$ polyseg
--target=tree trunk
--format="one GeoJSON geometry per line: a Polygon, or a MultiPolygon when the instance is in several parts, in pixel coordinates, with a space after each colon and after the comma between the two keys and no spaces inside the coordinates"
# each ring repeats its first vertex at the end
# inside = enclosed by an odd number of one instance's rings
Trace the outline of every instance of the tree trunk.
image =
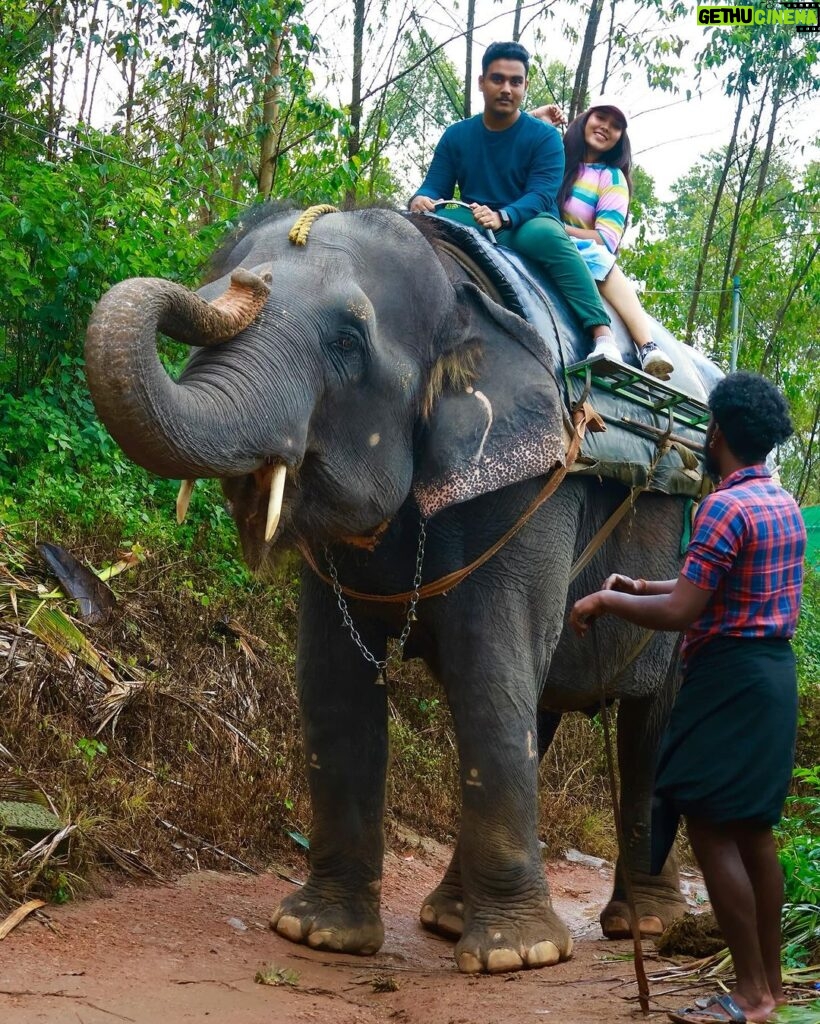
{"type": "Polygon", "coordinates": [[[465,40],[466,44],[466,52],[464,96],[463,115],[465,119],[471,117],[471,92],[473,72],[472,64],[473,35],[475,16],[475,0],[468,0],[466,28],[465,40]]]}
{"type": "Polygon", "coordinates": [[[739,93],[732,133],[715,195],[701,245],[687,320],[685,339],[685,344],[692,345],[695,324],[709,251],[714,233],[720,204],[726,185],[729,171],[735,155],[740,120],[745,99],[745,89],[741,89],[739,93]]]}
{"type": "Polygon", "coordinates": [[[813,478],[815,454],[820,428],[820,397],[815,406],[811,432],[803,456],[800,476],[794,491],[794,498],[801,504],[805,501],[809,486],[813,478]]]}
{"type": "Polygon", "coordinates": [[[347,152],[348,159],[351,163],[351,171],[354,181],[347,191],[346,198],[349,203],[354,202],[356,194],[354,158],[358,157],[361,147],[362,89],[363,40],[365,20],[365,0],[354,0],[354,24],[352,89],[350,109],[350,131],[348,139],[347,152]]]}
{"type": "Polygon", "coordinates": [[[130,67],[126,60],[127,97],[124,107],[125,111],[124,138],[126,143],[130,142],[134,113],[134,104],[136,92],[136,84],[139,50],[139,41],[141,37],[142,20],[145,9],[144,3],[140,2],[136,5],[133,30],[134,44],[133,52],[130,57],[130,67]]]}
{"type": "Polygon", "coordinates": [[[520,41],[521,27],[521,17],[523,2],[523,0],[516,0],[512,40],[516,42],[520,41]]]}
{"type": "MultiPolygon", "coordinates": [[[[94,107],[96,92],[101,75],[102,64],[106,54],[106,50],[104,45],[98,46],[98,54],[88,104],[87,123],[91,124],[91,114],[94,107]]],[[[112,13],[111,5],[107,5],[105,26],[101,36],[103,41],[107,40],[108,36],[112,13]]]]}
{"type": "Polygon", "coordinates": [[[603,8],[604,0],[591,0],[590,8],[582,45],[581,53],[575,78],[569,116],[570,121],[583,111],[587,94],[590,70],[600,18],[603,8]]]}
{"type": "Polygon", "coordinates": [[[606,89],[609,77],[610,63],[612,54],[614,31],[615,13],[618,0],[611,0],[611,10],[609,31],[607,36],[606,55],[602,82],[601,87],[601,94],[606,93],[606,89]]]}
{"type": "Polygon", "coordinates": [[[815,259],[820,251],[820,240],[814,246],[802,270],[793,274],[788,293],[778,309],[771,329],[769,334],[761,361],[760,373],[765,374],[775,351],[776,340],[791,302],[807,277],[815,259]]]}
{"type": "MultiPolygon", "coordinates": [[[[82,123],[86,121],[85,111],[88,101],[91,82],[91,61],[94,48],[91,42],[92,36],[98,32],[98,22],[97,17],[99,4],[99,0],[94,0],[88,26],[88,38],[85,51],[84,60],[83,89],[79,107],[78,122],[82,123]]],[[[89,105],[89,116],[90,114],[90,103],[89,105]]]]}
{"type": "Polygon", "coordinates": [[[277,130],[279,119],[281,56],[282,34],[272,36],[269,51],[270,57],[268,74],[266,78],[262,108],[262,121],[264,132],[261,143],[260,161],[258,177],[258,195],[263,198],[268,198],[271,193],[275,176],[275,166],[278,155],[280,134],[277,130]]]}
{"type": "MultiPolygon", "coordinates": [[[[739,274],[742,268],[748,246],[754,230],[757,214],[766,186],[778,116],[783,104],[781,75],[779,74],[775,83],[772,99],[772,108],[769,121],[765,147],[758,170],[756,186],[750,207],[743,217],[739,229],[740,238],[738,242],[731,273],[725,271],[723,287],[725,291],[721,293],[717,325],[719,335],[721,330],[722,320],[728,301],[728,279],[739,274]]],[[[731,248],[727,253],[727,261],[731,252],[731,248]]],[[[733,224],[733,243],[735,224],[733,224]]]]}
{"type": "MultiPolygon", "coordinates": [[[[768,76],[760,102],[760,106],[756,115],[753,119],[752,136],[748,144],[746,158],[739,176],[729,237],[725,250],[724,262],[718,308],[715,324],[715,348],[719,350],[724,336],[724,323],[729,304],[729,283],[733,267],[738,263],[734,259],[735,249],[747,184],[756,152],[763,112],[768,93],[771,78],[768,76]]],[[[744,219],[748,224],[751,211],[744,213],[744,219]]]]}

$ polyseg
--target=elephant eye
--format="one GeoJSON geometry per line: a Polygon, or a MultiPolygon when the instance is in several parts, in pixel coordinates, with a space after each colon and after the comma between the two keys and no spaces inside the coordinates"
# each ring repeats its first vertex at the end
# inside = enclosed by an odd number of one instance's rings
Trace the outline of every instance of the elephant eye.
{"type": "Polygon", "coordinates": [[[355,343],[354,338],[347,334],[340,334],[336,340],[336,346],[343,351],[348,351],[352,349],[355,343]]]}

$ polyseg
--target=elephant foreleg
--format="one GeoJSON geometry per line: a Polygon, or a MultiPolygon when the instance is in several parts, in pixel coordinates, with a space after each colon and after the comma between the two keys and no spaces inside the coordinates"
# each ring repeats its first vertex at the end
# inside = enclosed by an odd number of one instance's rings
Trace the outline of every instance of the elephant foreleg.
{"type": "Polygon", "coordinates": [[[509,636],[510,648],[497,642],[489,644],[479,622],[451,632],[447,639],[447,663],[440,669],[458,735],[462,789],[462,816],[457,856],[442,884],[425,903],[428,927],[451,934],[458,931],[459,902],[463,902],[463,928],[454,954],[461,971],[508,971],[557,963],[571,955],[570,932],[553,911],[537,843],[537,798],[536,671],[523,637],[509,636]]]}
{"type": "MultiPolygon", "coordinates": [[[[303,574],[297,671],[306,762],[313,814],[310,836],[310,876],[302,889],[284,899],[274,913],[270,924],[284,937],[318,948],[365,954],[374,952],[382,945],[384,933],[379,911],[383,853],[383,817],[387,755],[387,712],[386,687],[377,684],[377,671],[364,658],[342,626],[341,617],[331,592],[309,574],[303,574]]],[[[386,642],[383,630],[364,619],[357,624],[363,639],[377,658],[383,657],[386,642]]]]}

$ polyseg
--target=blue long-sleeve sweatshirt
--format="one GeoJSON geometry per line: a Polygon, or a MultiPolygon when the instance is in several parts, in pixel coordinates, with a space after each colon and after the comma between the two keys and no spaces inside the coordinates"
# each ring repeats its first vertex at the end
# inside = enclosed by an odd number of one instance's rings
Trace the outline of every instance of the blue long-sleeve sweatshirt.
{"type": "Polygon", "coordinates": [[[457,183],[462,201],[486,205],[496,210],[504,209],[509,213],[512,228],[541,213],[548,213],[560,220],[556,199],[564,171],[564,150],[559,132],[551,126],[522,111],[514,124],[503,131],[491,131],[485,127],[481,114],[449,126],[438,143],[429,170],[421,187],[416,194],[434,199],[451,198],[457,183]]]}

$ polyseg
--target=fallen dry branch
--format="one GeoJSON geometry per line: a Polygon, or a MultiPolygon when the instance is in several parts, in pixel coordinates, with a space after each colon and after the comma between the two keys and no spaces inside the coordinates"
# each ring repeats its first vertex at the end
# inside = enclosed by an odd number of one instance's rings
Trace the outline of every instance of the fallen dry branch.
{"type": "Polygon", "coordinates": [[[35,911],[46,905],[44,900],[31,900],[20,906],[10,913],[0,924],[0,941],[6,938],[7,935],[28,916],[35,911]]]}

